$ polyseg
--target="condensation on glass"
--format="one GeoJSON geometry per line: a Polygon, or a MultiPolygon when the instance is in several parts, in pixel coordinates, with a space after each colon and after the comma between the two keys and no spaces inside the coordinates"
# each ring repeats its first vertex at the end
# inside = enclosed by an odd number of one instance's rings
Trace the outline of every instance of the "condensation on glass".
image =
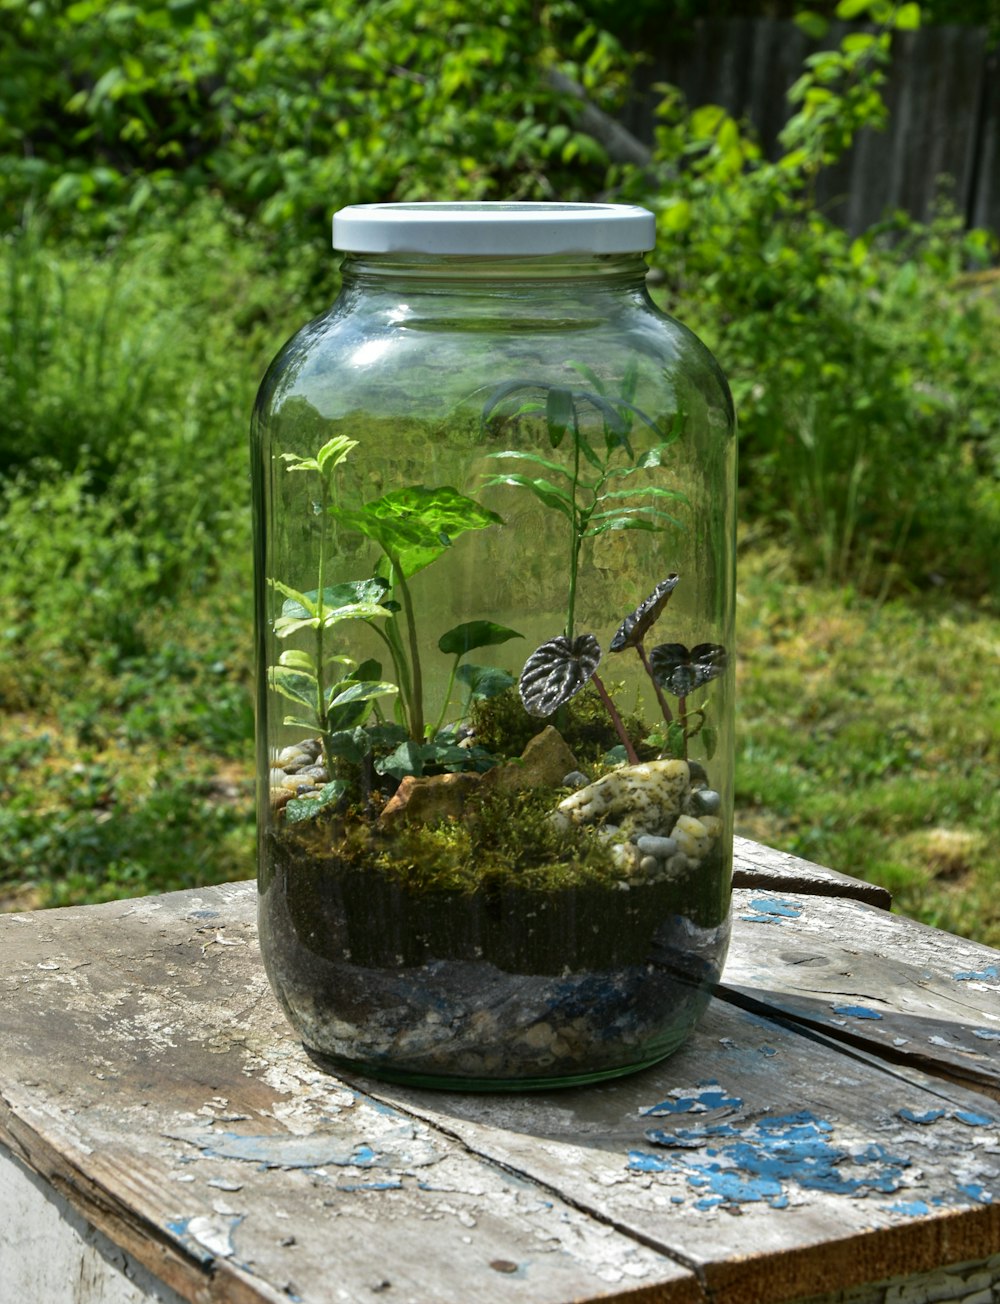
{"type": "Polygon", "coordinates": [[[636,1070],[672,1053],[696,1023],[724,961],[731,918],[735,420],[727,383],[710,353],[688,329],[658,311],[646,291],[644,254],[656,237],[651,213],[623,205],[510,204],[358,205],[335,215],[333,244],[344,253],[340,297],[282,348],[261,385],[252,432],[255,520],[260,939],[269,978],[303,1044],[324,1064],[417,1084],[474,1089],[536,1088],[591,1081],[636,1070]]]}

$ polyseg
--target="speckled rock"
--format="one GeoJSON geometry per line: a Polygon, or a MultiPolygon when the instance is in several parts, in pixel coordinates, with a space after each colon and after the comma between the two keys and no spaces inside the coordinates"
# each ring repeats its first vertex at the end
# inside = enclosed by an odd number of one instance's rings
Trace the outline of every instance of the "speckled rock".
{"type": "Polygon", "coordinates": [[[615,821],[624,837],[669,834],[688,790],[690,777],[688,765],[684,760],[660,760],[620,768],[565,798],[556,809],[556,817],[577,825],[597,823],[620,816],[615,821]]]}

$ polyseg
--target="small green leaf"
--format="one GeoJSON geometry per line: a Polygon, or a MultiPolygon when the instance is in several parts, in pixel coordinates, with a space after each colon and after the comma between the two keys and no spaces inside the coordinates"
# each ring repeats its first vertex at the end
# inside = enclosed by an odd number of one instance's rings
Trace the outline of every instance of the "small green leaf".
{"type": "Polygon", "coordinates": [[[353,448],[357,447],[358,441],[342,436],[336,436],[327,442],[319,451],[316,458],[319,470],[325,472],[328,465],[332,463],[331,469],[333,469],[345,460],[353,448]]]}
{"type": "Polygon", "coordinates": [[[498,696],[514,685],[516,681],[512,675],[498,668],[465,663],[456,671],[456,679],[466,685],[470,691],[470,700],[487,700],[498,696]]]}
{"type": "Polygon", "coordinates": [[[554,462],[541,457],[537,454],[515,450],[505,450],[501,452],[491,453],[486,456],[492,459],[502,459],[507,458],[524,460],[543,467],[553,473],[565,476],[568,480],[572,480],[572,475],[568,469],[554,462]]]}
{"type": "Polygon", "coordinates": [[[424,747],[410,740],[401,744],[389,755],[375,762],[375,772],[388,775],[400,780],[408,775],[422,776],[424,768],[424,747]]]}
{"type": "Polygon", "coordinates": [[[339,801],[349,788],[346,780],[338,779],[324,785],[319,791],[318,796],[309,798],[292,798],[284,807],[286,822],[297,822],[313,817],[322,810],[339,801]]]}
{"type": "Polygon", "coordinates": [[[280,667],[298,670],[311,676],[315,682],[316,666],[313,657],[307,652],[297,649],[287,649],[280,654],[278,663],[280,667]]]}
{"type": "Polygon", "coordinates": [[[303,719],[293,716],[285,716],[282,723],[287,727],[293,727],[305,729],[314,735],[321,727],[317,717],[313,711],[308,719],[303,719]]]}
{"type": "Polygon", "coordinates": [[[464,623],[448,631],[440,637],[438,644],[439,650],[448,655],[463,656],[474,649],[501,644],[512,639],[524,636],[510,628],[488,621],[481,620],[464,623]]]}
{"type": "Polygon", "coordinates": [[[270,668],[267,679],[271,688],[289,700],[303,704],[311,708],[316,708],[316,679],[314,675],[280,666],[270,668]]]}
{"type": "Polygon", "coordinates": [[[330,755],[337,756],[353,764],[358,764],[371,753],[371,740],[367,729],[357,727],[352,729],[338,730],[328,735],[326,741],[326,750],[330,755]]]}
{"type": "Polygon", "coordinates": [[[330,690],[331,698],[329,704],[331,708],[344,706],[351,703],[366,701],[379,696],[395,694],[399,691],[396,684],[389,682],[352,682],[341,691],[343,685],[336,685],[330,690]]]}
{"type": "Polygon", "coordinates": [[[557,448],[570,428],[576,431],[576,420],[573,396],[569,390],[553,387],[548,390],[546,405],[546,420],[550,445],[557,448]]]}
{"type": "Polygon", "coordinates": [[[543,478],[532,479],[518,474],[502,474],[489,478],[483,487],[509,486],[526,488],[547,507],[558,511],[570,519],[574,519],[574,505],[572,497],[543,478]]]}

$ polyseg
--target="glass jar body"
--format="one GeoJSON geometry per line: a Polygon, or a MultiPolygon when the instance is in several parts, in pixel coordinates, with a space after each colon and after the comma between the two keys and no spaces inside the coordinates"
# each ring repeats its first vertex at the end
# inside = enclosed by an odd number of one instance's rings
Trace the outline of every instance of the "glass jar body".
{"type": "Polygon", "coordinates": [[[732,833],[732,655],[735,437],[731,396],[705,346],[649,301],[640,257],[422,258],[349,257],[338,302],[285,345],[262,383],[253,423],[258,690],[260,939],[270,981],[306,1047],[333,1065],[426,1085],[489,1089],[544,1087],[632,1072],[671,1053],[692,1028],[722,967],[728,940],[732,833]]]}

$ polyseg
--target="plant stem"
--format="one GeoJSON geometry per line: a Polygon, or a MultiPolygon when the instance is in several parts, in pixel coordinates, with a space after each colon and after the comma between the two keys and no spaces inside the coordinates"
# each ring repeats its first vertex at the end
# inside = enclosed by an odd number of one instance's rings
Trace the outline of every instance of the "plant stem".
{"type": "Polygon", "coordinates": [[[673,716],[671,710],[655,677],[641,639],[635,646],[644,668],[652,683],[665,723],[669,725],[673,722],[673,716]]]}
{"type": "Polygon", "coordinates": [[[334,772],[333,757],[329,747],[329,735],[326,698],[324,640],[325,625],[324,564],[327,539],[328,503],[328,486],[326,476],[320,471],[320,533],[317,569],[317,607],[318,625],[316,633],[316,671],[317,695],[316,710],[321,732],[321,740],[328,777],[332,778],[334,772]]]}
{"type": "Polygon", "coordinates": [[[422,689],[422,675],[414,609],[411,595],[400,565],[392,555],[387,553],[392,567],[394,589],[398,588],[406,618],[410,653],[411,697],[409,708],[409,724],[411,739],[419,744],[424,741],[424,723],[422,689]]]}
{"type": "Polygon", "coordinates": [[[574,446],[574,459],[572,485],[573,510],[571,526],[570,576],[565,637],[572,645],[575,616],[575,606],[579,558],[585,524],[579,516],[576,501],[579,483],[580,461],[580,434],[574,406],[572,427],[574,446]]]}
{"type": "Polygon", "coordinates": [[[639,764],[639,758],[629,737],[620,716],[599,676],[595,672],[592,676],[591,680],[608,712],[617,733],[624,746],[628,760],[633,764],[639,764]]]}
{"type": "Polygon", "coordinates": [[[454,660],[452,666],[448,684],[444,698],[444,702],[439,716],[433,728],[431,736],[433,738],[439,733],[444,723],[456,677],[457,669],[461,660],[461,653],[454,660]]]}
{"type": "Polygon", "coordinates": [[[688,738],[686,697],[681,695],[678,699],[678,717],[682,728],[683,742],[683,760],[688,761],[688,738]]]}

